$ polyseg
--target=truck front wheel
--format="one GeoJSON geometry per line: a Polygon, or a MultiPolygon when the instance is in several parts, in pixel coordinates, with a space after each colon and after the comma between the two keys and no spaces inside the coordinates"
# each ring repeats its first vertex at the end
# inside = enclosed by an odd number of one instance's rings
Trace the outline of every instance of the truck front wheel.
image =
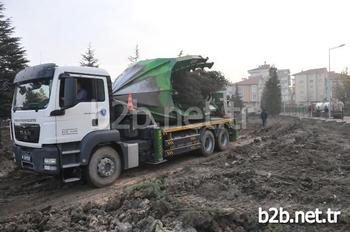
{"type": "Polygon", "coordinates": [[[104,187],[110,185],[120,176],[121,172],[121,161],[118,152],[111,147],[106,146],[97,149],[92,155],[89,163],[87,171],[87,175],[89,183],[96,187],[104,187]]]}
{"type": "Polygon", "coordinates": [[[215,146],[215,138],[213,133],[209,130],[206,130],[201,133],[200,141],[201,139],[201,152],[203,156],[209,156],[212,154],[213,154],[215,146]]]}

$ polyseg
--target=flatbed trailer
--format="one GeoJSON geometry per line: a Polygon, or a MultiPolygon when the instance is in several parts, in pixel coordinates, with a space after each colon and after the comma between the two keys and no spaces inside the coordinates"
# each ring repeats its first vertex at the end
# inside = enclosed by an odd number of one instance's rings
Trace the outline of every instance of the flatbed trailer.
{"type": "Polygon", "coordinates": [[[215,148],[220,151],[227,149],[230,141],[237,139],[238,135],[238,130],[235,129],[235,123],[233,119],[216,118],[206,122],[193,123],[188,125],[174,126],[154,129],[153,144],[153,161],[150,163],[156,163],[163,162],[168,158],[176,155],[198,150],[204,155],[207,156],[213,154],[215,148]]]}

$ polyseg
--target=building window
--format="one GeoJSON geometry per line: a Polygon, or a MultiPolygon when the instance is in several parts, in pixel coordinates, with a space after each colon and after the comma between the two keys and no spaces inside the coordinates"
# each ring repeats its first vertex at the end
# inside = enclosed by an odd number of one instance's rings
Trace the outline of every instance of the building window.
{"type": "Polygon", "coordinates": [[[241,98],[242,97],[243,99],[243,89],[240,85],[238,88],[238,92],[241,98]]]}
{"type": "Polygon", "coordinates": [[[252,101],[257,101],[257,86],[256,85],[252,85],[251,87],[251,91],[252,95],[251,97],[252,101]]]}

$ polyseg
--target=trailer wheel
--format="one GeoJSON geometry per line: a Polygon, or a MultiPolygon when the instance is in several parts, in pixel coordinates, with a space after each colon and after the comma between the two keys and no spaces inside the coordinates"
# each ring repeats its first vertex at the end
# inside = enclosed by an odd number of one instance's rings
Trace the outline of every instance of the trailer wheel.
{"type": "Polygon", "coordinates": [[[223,129],[220,129],[217,135],[216,141],[217,149],[217,150],[222,151],[226,150],[228,148],[229,142],[229,134],[227,129],[225,128],[221,128],[223,129]]]}
{"type": "Polygon", "coordinates": [[[88,167],[87,171],[87,175],[89,183],[96,187],[104,187],[110,185],[120,176],[121,172],[121,162],[120,157],[116,150],[110,147],[106,146],[97,149],[92,155],[88,167]]]}
{"type": "Polygon", "coordinates": [[[203,156],[209,156],[212,154],[213,154],[215,146],[215,138],[213,133],[209,130],[202,131],[200,140],[201,142],[201,152],[203,156]]]}

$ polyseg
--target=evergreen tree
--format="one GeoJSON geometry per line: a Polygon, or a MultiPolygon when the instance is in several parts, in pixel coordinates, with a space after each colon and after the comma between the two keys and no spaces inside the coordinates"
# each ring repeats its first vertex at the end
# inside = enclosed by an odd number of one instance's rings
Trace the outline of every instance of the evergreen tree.
{"type": "Polygon", "coordinates": [[[138,43],[135,48],[135,52],[134,56],[129,56],[128,59],[130,61],[130,65],[134,64],[135,63],[139,60],[139,48],[138,43]]]}
{"type": "Polygon", "coordinates": [[[98,60],[99,59],[95,58],[95,53],[91,46],[91,44],[90,42],[86,52],[83,55],[82,53],[82,58],[81,63],[80,61],[81,66],[96,67],[98,67],[98,60]]]}
{"type": "Polygon", "coordinates": [[[270,78],[269,79],[265,84],[265,86],[263,92],[261,103],[261,108],[266,110],[269,114],[274,115],[276,115],[280,113],[282,104],[281,93],[281,89],[277,74],[277,70],[275,67],[271,67],[269,71],[270,78]]]}
{"type": "Polygon", "coordinates": [[[0,2],[0,118],[6,118],[10,117],[10,111],[12,100],[14,87],[13,80],[17,72],[25,68],[28,61],[25,56],[25,52],[24,48],[20,45],[20,38],[13,36],[14,28],[11,24],[11,20],[4,15],[4,5],[0,2]]]}
{"type": "Polygon", "coordinates": [[[231,96],[233,97],[231,98],[233,101],[235,109],[236,107],[241,109],[243,108],[243,104],[244,105],[238,90],[238,86],[236,83],[235,88],[235,94],[231,96]]]}

